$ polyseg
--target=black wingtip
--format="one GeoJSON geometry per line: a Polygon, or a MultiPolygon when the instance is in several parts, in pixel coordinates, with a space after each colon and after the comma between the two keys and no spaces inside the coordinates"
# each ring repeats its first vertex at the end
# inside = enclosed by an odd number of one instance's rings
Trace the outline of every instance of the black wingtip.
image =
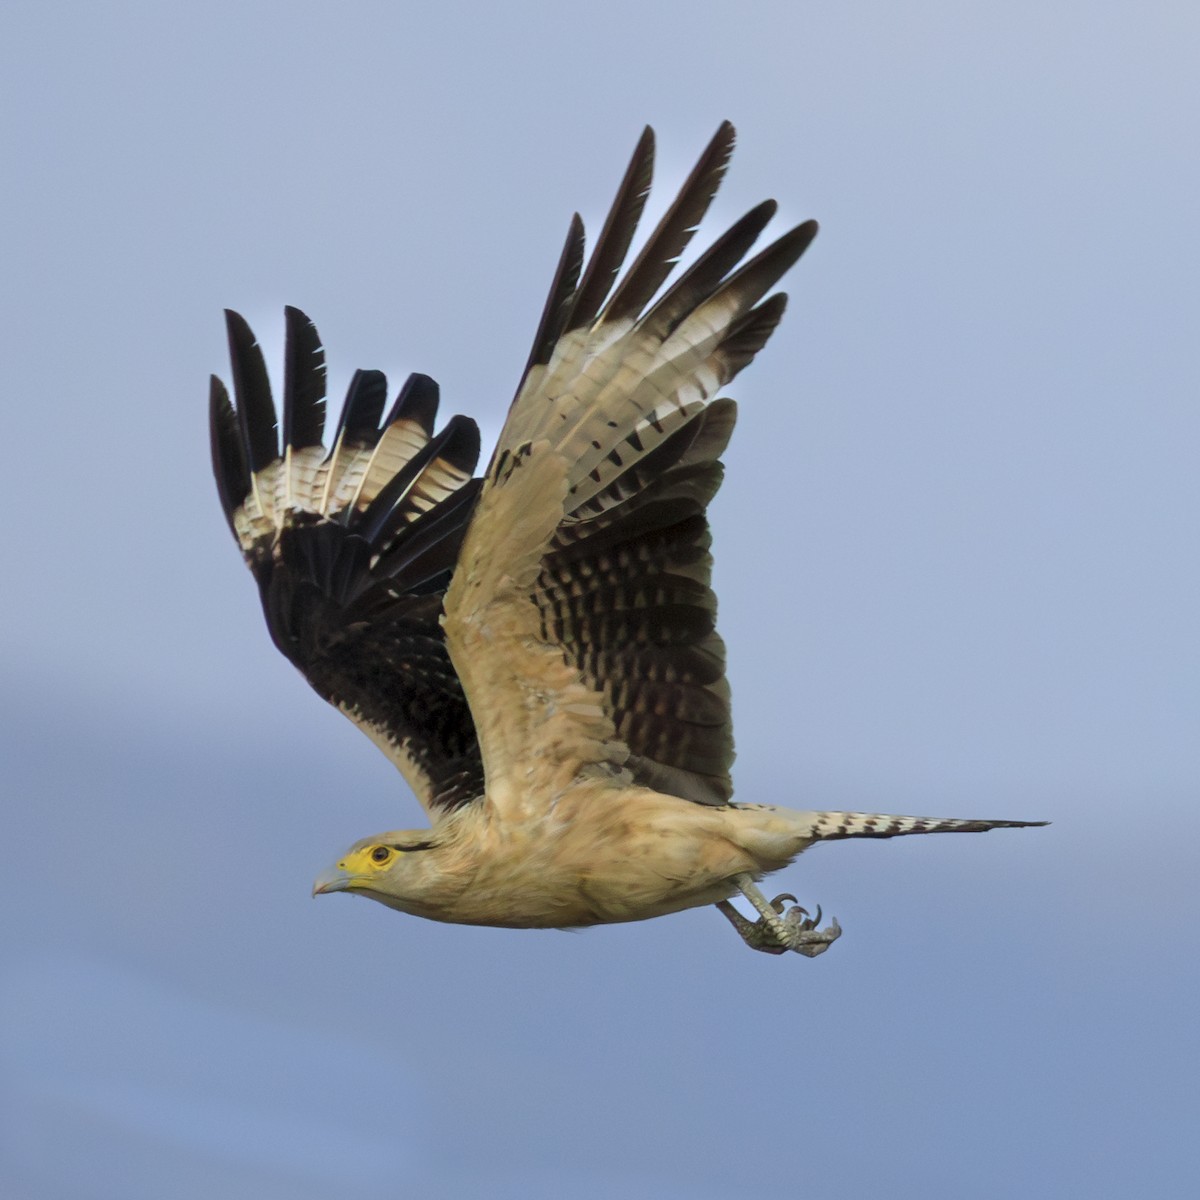
{"type": "Polygon", "coordinates": [[[221,505],[228,523],[233,531],[232,513],[244,502],[251,485],[238,420],[224,385],[217,376],[211,375],[210,380],[209,414],[212,467],[221,505]]]}
{"type": "Polygon", "coordinates": [[[325,417],[326,369],[323,345],[315,325],[305,313],[293,306],[285,306],[286,332],[283,401],[283,445],[295,449],[322,445],[325,417]]]}
{"type": "Polygon", "coordinates": [[[655,136],[652,128],[647,124],[636,146],[577,290],[565,328],[574,329],[589,325],[601,310],[624,261],[637,228],[651,187],[655,152],[655,136]]]}
{"type": "Polygon", "coordinates": [[[432,435],[440,400],[440,388],[436,381],[426,374],[415,372],[410,374],[401,388],[392,407],[383,423],[383,427],[387,428],[400,419],[412,420],[421,426],[427,435],[432,435]]]}
{"type": "Polygon", "coordinates": [[[737,289],[749,304],[755,304],[799,259],[812,243],[819,231],[816,220],[807,220],[789,230],[757,254],[723,282],[717,292],[723,293],[728,289],[737,289]]]}
{"type": "Polygon", "coordinates": [[[522,378],[533,366],[547,363],[565,325],[583,263],[585,244],[585,233],[581,216],[577,211],[572,217],[527,363],[522,378]]]}
{"type": "Polygon", "coordinates": [[[258,472],[279,456],[276,415],[264,359],[257,341],[247,321],[235,310],[225,309],[225,315],[238,419],[250,471],[258,472]]]}
{"type": "Polygon", "coordinates": [[[609,299],[604,312],[605,319],[635,318],[639,316],[674,268],[706,214],[724,178],[734,149],[735,132],[731,123],[726,120],[718,129],[698,159],[676,196],[609,299]]]}
{"type": "Polygon", "coordinates": [[[477,465],[481,450],[481,435],[477,422],[472,418],[458,414],[447,423],[446,432],[449,436],[441,451],[440,456],[468,475],[473,473],[477,465]]]}
{"type": "Polygon", "coordinates": [[[334,444],[344,435],[345,439],[372,446],[377,442],[380,434],[380,422],[387,397],[387,378],[382,371],[367,369],[358,369],[352,378],[340,417],[334,444]]]}
{"type": "Polygon", "coordinates": [[[735,324],[721,344],[718,352],[725,365],[726,381],[731,380],[746,366],[750,363],[766,343],[778,325],[787,307],[788,297],[785,292],[776,292],[747,313],[735,324]]]}
{"type": "Polygon", "coordinates": [[[644,319],[664,336],[701,303],[715,293],[752,247],[776,213],[778,206],[774,199],[767,199],[752,208],[710,245],[701,255],[663,294],[644,319]]]}

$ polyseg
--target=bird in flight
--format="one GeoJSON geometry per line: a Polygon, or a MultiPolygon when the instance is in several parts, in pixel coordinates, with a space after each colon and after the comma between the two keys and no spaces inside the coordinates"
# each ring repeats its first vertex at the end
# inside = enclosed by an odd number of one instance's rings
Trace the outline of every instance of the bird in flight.
{"type": "Polygon", "coordinates": [[[314,893],[351,892],[427,919],[488,926],[569,928],[650,918],[714,903],[751,947],[770,953],[821,954],[842,931],[783,895],[769,901],[756,884],[816,842],[1041,824],[799,810],[732,800],[733,737],[724,644],[716,630],[706,509],[722,482],[721,457],[734,427],[735,404],[719,392],[762,349],[783,315],[787,296],[770,291],[813,241],[818,225],[808,220],[749,256],[777,205],[757,204],[672,280],[673,270],[724,177],[736,136],[725,122],[632,263],[622,270],[650,188],[655,136],[644,130],[586,267],[582,222],[573,218],[520,385],[486,470],[475,476],[481,441],[474,421],[457,415],[437,429],[438,386],[429,376],[411,374],[385,416],[388,383],[380,371],[358,370],[326,447],[324,353],[315,325],[298,309],[288,308],[280,422],[261,350],[243,317],[227,312],[235,404],[214,376],[210,396],[212,455],[219,500],[259,589],[271,639],[321,696],[348,716],[395,763],[428,814],[429,828],[383,832],[356,842],[315,884],[314,893]],[[729,902],[740,892],[758,913],[751,921],[729,902]]]}

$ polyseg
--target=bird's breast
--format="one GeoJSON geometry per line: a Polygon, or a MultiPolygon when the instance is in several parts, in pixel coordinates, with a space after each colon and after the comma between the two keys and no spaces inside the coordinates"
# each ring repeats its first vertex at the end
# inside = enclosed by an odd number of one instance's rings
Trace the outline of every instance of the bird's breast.
{"type": "Polygon", "coordinates": [[[582,787],[559,798],[551,810],[522,824],[481,822],[456,850],[461,860],[457,873],[469,880],[436,918],[458,923],[525,928],[562,928],[641,920],[726,898],[736,891],[732,878],[757,866],[729,837],[722,810],[638,788],[582,787]]]}

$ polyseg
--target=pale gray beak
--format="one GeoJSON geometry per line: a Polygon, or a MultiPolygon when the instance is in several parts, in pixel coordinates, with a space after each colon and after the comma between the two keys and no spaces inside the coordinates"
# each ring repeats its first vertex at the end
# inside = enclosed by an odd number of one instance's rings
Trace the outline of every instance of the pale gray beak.
{"type": "Polygon", "coordinates": [[[347,890],[352,878],[346,871],[339,867],[333,867],[319,875],[314,883],[312,891],[313,898],[321,894],[347,890]]]}

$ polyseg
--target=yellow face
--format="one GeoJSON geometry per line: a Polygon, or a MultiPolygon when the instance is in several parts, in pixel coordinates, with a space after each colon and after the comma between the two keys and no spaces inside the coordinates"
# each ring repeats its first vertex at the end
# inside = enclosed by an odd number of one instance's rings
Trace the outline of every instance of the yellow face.
{"type": "Polygon", "coordinates": [[[313,886],[313,895],[347,891],[363,893],[390,904],[386,897],[396,897],[404,887],[405,867],[416,864],[403,864],[399,861],[419,851],[429,851],[438,844],[431,831],[400,830],[381,833],[362,839],[347,850],[337,864],[319,876],[313,886]]]}
{"type": "Polygon", "coordinates": [[[342,891],[373,891],[373,884],[406,852],[388,844],[374,841],[368,841],[349,850],[334,868],[319,876],[313,887],[313,895],[342,891]]]}
{"type": "Polygon", "coordinates": [[[377,875],[388,868],[404,852],[387,845],[377,843],[352,849],[337,865],[338,869],[346,872],[355,882],[350,884],[351,888],[360,880],[368,882],[377,875]]]}

